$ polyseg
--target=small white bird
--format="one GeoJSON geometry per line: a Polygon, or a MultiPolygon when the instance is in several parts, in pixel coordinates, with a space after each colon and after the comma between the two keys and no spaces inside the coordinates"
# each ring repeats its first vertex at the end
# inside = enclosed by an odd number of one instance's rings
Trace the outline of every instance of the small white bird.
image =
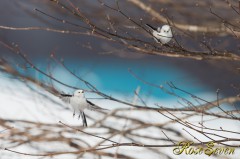
{"type": "Polygon", "coordinates": [[[82,119],[83,125],[85,127],[87,127],[87,121],[84,113],[84,109],[86,108],[90,110],[107,110],[102,108],[98,106],[97,106],[91,102],[86,99],[83,90],[76,90],[73,95],[65,94],[61,94],[60,98],[66,103],[70,104],[70,105],[73,109],[73,117],[74,117],[76,112],[79,113],[78,120],[81,116],[82,119]]]}
{"type": "Polygon", "coordinates": [[[160,43],[165,44],[167,43],[172,39],[173,35],[171,29],[172,28],[168,25],[163,25],[162,28],[158,27],[159,28],[155,28],[148,24],[145,25],[150,28],[152,32],[154,39],[157,43],[158,43],[162,42],[160,43]]]}

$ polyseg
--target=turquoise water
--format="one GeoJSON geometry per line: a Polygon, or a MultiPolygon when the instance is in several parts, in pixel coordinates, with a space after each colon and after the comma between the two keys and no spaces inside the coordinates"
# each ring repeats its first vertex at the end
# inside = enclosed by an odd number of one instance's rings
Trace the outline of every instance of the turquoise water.
{"type": "MultiPolygon", "coordinates": [[[[89,82],[93,85],[99,90],[110,95],[115,94],[128,97],[133,95],[137,87],[141,87],[140,95],[147,97],[165,99],[171,99],[174,97],[168,94],[160,89],[145,83],[140,80],[143,80],[159,86],[162,85],[169,89],[167,82],[172,82],[178,87],[191,93],[196,94],[203,93],[209,91],[209,88],[203,84],[196,78],[192,76],[183,70],[172,65],[152,58],[127,59],[119,58],[106,57],[101,60],[80,60],[82,58],[65,61],[65,65],[74,72],[80,77],[89,82]],[[129,70],[139,77],[137,79],[129,70]]],[[[59,65],[54,63],[50,66],[38,60],[34,60],[37,67],[47,72],[51,71],[52,76],[61,81],[72,86],[85,89],[87,88],[85,84],[69,73],[69,72],[59,65]]],[[[31,76],[33,76],[41,80],[48,82],[51,81],[47,77],[29,68],[25,73],[31,76]]],[[[58,90],[70,93],[74,90],[61,85],[54,82],[54,85],[58,90]]],[[[178,95],[185,97],[187,95],[178,91],[178,95]]]]}

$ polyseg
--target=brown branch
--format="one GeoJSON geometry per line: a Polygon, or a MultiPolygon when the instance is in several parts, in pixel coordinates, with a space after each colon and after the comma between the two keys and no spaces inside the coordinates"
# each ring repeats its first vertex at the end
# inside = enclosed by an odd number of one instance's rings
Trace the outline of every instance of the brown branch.
{"type": "MultiPolygon", "coordinates": [[[[214,27],[210,26],[210,27],[187,24],[174,23],[174,26],[179,29],[187,31],[195,32],[212,33],[221,32],[225,32],[229,34],[232,34],[232,30],[229,29],[220,25],[219,27],[214,27]]],[[[145,3],[140,0],[127,0],[131,3],[143,10],[149,14],[153,17],[157,18],[160,22],[168,24],[166,23],[168,23],[167,18],[166,18],[160,14],[152,8],[151,7],[146,5],[145,3]]],[[[240,36],[240,32],[236,32],[234,31],[235,34],[239,36],[240,36]]]]}

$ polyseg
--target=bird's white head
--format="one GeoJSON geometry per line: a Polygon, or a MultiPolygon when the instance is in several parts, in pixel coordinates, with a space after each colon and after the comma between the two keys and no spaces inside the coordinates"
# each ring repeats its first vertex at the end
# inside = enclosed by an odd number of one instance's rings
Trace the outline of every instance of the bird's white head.
{"type": "Polygon", "coordinates": [[[84,97],[84,91],[82,90],[77,90],[74,92],[74,96],[79,97],[84,97]]]}
{"type": "Polygon", "coordinates": [[[161,32],[164,33],[171,35],[172,35],[171,27],[168,25],[163,25],[161,29],[161,32]]]}

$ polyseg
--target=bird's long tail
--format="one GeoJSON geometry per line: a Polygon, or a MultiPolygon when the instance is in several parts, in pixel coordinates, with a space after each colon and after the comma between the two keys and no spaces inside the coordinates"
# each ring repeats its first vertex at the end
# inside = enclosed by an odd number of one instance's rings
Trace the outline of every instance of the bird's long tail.
{"type": "Polygon", "coordinates": [[[82,117],[83,127],[87,127],[87,121],[85,115],[83,111],[80,111],[81,119],[82,117]]]}
{"type": "Polygon", "coordinates": [[[148,24],[145,24],[146,26],[152,30],[155,30],[156,32],[157,28],[155,28],[152,26],[148,24]]]}

